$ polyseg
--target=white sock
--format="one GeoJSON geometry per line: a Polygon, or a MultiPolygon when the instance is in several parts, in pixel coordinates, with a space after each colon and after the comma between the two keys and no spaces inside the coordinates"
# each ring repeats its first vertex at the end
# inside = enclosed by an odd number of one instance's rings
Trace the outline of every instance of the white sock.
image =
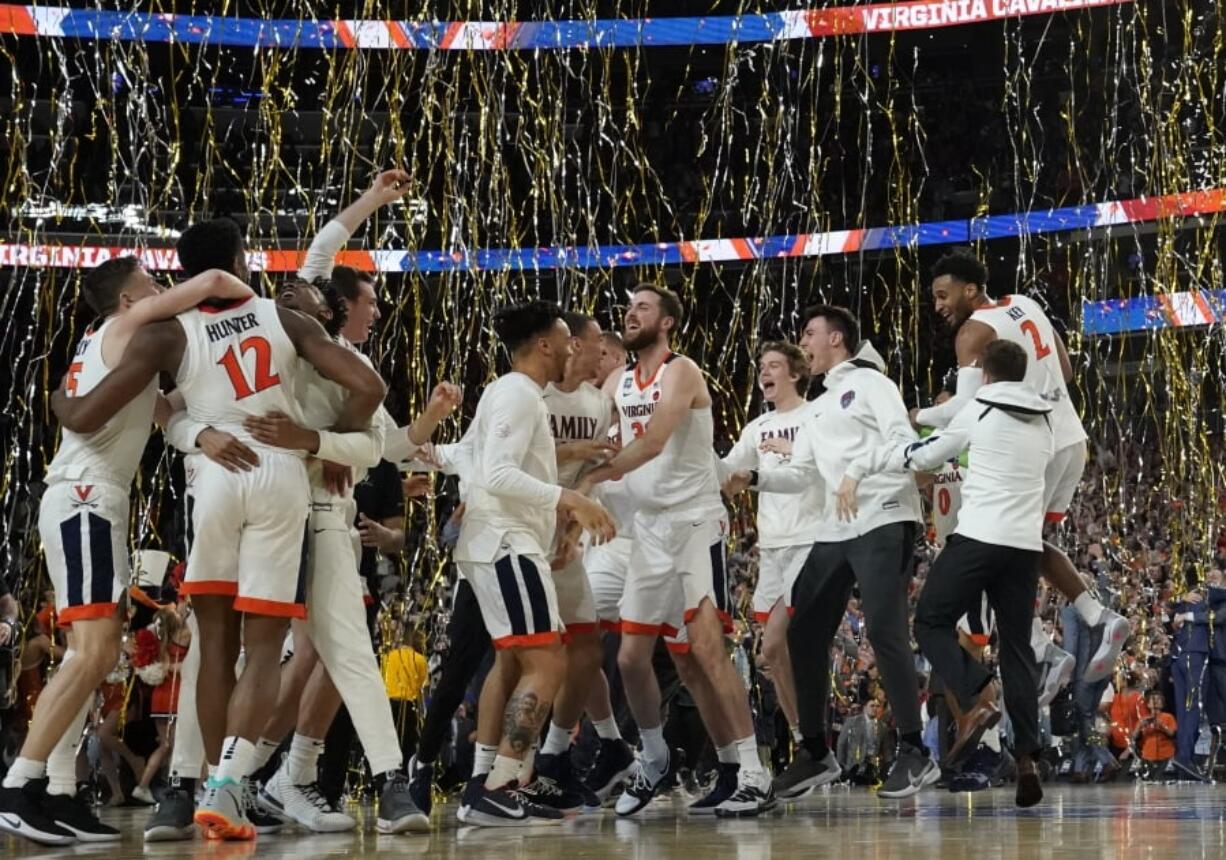
{"type": "Polygon", "coordinates": [[[1086,623],[1092,627],[1100,624],[1104,606],[1087,591],[1079,595],[1073,602],[1074,607],[1086,623]]]}
{"type": "Polygon", "coordinates": [[[324,740],[304,736],[295,732],[286,762],[287,773],[293,785],[308,785],[316,782],[318,775],[317,762],[324,748],[324,740]]]}
{"type": "Polygon", "coordinates": [[[269,762],[280,746],[279,742],[273,741],[263,737],[256,742],[254,765],[253,772],[261,769],[269,762]]]}
{"type": "Polygon", "coordinates": [[[235,782],[240,782],[252,773],[255,756],[255,743],[234,735],[224,739],[221,759],[216,776],[217,781],[231,780],[235,782]]]}
{"type": "Polygon", "coordinates": [[[493,766],[497,753],[497,746],[490,746],[477,742],[475,746],[473,772],[473,776],[480,776],[489,774],[493,766]]]}
{"type": "Polygon", "coordinates": [[[718,761],[723,764],[735,763],[739,763],[739,759],[737,749],[735,743],[731,743],[716,749],[718,761]]]}
{"type": "Polygon", "coordinates": [[[42,779],[46,773],[46,762],[35,761],[27,758],[19,757],[13,762],[3,781],[3,788],[22,788],[28,781],[42,779]]]}
{"type": "Polygon", "coordinates": [[[500,788],[517,779],[524,762],[501,755],[496,755],[491,769],[486,779],[485,784],[488,789],[492,790],[500,788]]]}
{"type": "Polygon", "coordinates": [[[611,716],[602,720],[593,720],[592,722],[598,736],[602,739],[620,740],[622,737],[618,728],[615,718],[611,716]]]}
{"type": "Polygon", "coordinates": [[[737,751],[742,775],[756,775],[765,773],[758,751],[756,736],[752,735],[734,742],[737,751]]]}
{"type": "Polygon", "coordinates": [[[640,735],[644,757],[652,766],[653,771],[659,774],[667,767],[668,759],[668,749],[663,734],[663,726],[652,728],[640,729],[640,735]]]}
{"type": "Polygon", "coordinates": [[[791,727],[791,735],[794,743],[799,746],[803,741],[803,734],[798,725],[791,727]]]}
{"type": "Polygon", "coordinates": [[[533,770],[536,756],[540,747],[539,742],[534,742],[525,755],[524,759],[521,763],[515,778],[521,786],[525,786],[531,783],[533,776],[533,770]]]}
{"type": "Polygon", "coordinates": [[[559,726],[551,721],[545,742],[540,751],[542,755],[555,755],[563,753],[569,749],[571,741],[571,732],[559,726]]]}
{"type": "MultiPolygon", "coordinates": [[[[74,796],[76,792],[76,769],[77,757],[83,738],[83,728],[93,704],[92,695],[84,702],[63,736],[52,750],[46,763],[46,775],[48,779],[47,794],[54,795],[74,796]]],[[[143,775],[136,774],[138,781],[143,775]]]]}

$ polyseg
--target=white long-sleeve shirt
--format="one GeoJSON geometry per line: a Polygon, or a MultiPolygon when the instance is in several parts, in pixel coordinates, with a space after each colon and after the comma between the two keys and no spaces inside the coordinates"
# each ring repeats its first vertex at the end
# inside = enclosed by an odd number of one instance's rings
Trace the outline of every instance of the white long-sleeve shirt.
{"type": "MultiPolygon", "coordinates": [[[[819,481],[810,483],[799,494],[758,492],[757,534],[760,547],[769,549],[811,544],[821,537],[825,498],[824,485],[819,481]]],[[[721,484],[734,472],[756,470],[760,475],[788,464],[792,456],[760,451],[760,447],[767,439],[784,438],[795,444],[802,427],[811,414],[813,403],[803,402],[794,408],[786,411],[772,410],[764,413],[745,425],[736,444],[718,464],[721,484]]]]}
{"type": "Polygon", "coordinates": [[[1045,510],[1044,497],[1045,470],[1054,452],[1054,439],[1050,417],[1053,407],[1025,382],[1002,382],[983,386],[946,429],[917,442],[884,444],[862,454],[846,468],[849,478],[869,480],[872,475],[905,474],[905,470],[934,471],[969,447],[968,463],[962,488],[962,504],[954,533],[985,543],[1041,552],[1045,510]]]}
{"type": "Polygon", "coordinates": [[[550,431],[549,415],[541,387],[526,375],[514,371],[497,379],[483,391],[469,431],[473,434],[465,513],[453,557],[458,561],[486,563],[494,561],[507,547],[518,554],[548,556],[556,526],[557,507],[562,493],[558,480],[555,444],[550,431]]]}
{"type": "Polygon", "coordinates": [[[827,543],[849,540],[891,523],[922,521],[922,509],[914,477],[905,473],[885,472],[868,477],[860,487],[860,516],[850,523],[837,521],[833,497],[850,462],[887,444],[907,444],[917,440],[897,385],[880,370],[885,363],[866,340],[854,357],[832,368],[825,376],[826,391],[810,406],[810,415],[798,433],[790,463],[759,474],[758,491],[799,493],[816,485],[823,486],[825,505],[820,540],[827,543]]]}

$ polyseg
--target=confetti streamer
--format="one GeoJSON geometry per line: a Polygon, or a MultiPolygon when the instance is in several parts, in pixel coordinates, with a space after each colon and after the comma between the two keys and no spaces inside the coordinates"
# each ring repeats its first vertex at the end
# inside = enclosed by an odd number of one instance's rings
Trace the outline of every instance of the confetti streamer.
{"type": "MultiPolygon", "coordinates": [[[[5,247],[165,247],[194,219],[225,215],[240,221],[254,250],[292,255],[381,168],[402,165],[413,177],[408,200],[379,214],[349,249],[372,260],[421,260],[444,251],[451,265],[379,266],[385,314],[372,352],[392,387],[392,412],[404,420],[440,377],[465,383],[471,409],[482,385],[501,369],[488,322],[497,304],[537,294],[597,313],[605,325],[618,325],[627,288],[641,280],[673,285],[687,302],[680,347],[711,374],[721,447],[760,406],[754,383],[754,350],[766,337],[795,336],[800,308],[818,298],[846,304],[858,314],[911,402],[926,401],[953,360],[951,340],[929,307],[927,267],[942,250],[923,229],[900,229],[826,253],[782,255],[761,251],[743,237],[827,236],[872,225],[957,224],[992,269],[993,292],[1022,291],[1039,298],[1063,327],[1078,369],[1074,393],[1096,445],[1094,480],[1109,500],[1112,551],[1132,559],[1143,512],[1162,499],[1175,576],[1210,559],[1220,507],[1222,344],[1217,322],[1223,281],[1219,207],[1202,206],[1194,217],[1163,209],[1161,200],[1215,198],[1226,185],[1221,2],[1007,5],[1007,16],[949,28],[874,4],[813,10],[830,31],[700,40],[689,25],[627,0],[565,0],[546,15],[503,0],[407,7],[364,1],[347,22],[399,22],[398,31],[337,27],[339,12],[296,0],[226,5],[206,39],[181,36],[191,4],[159,4],[141,32],[63,28],[69,20],[107,20],[97,8],[56,16],[1,7],[0,52],[11,71],[2,86],[5,247]],[[675,40],[601,43],[596,21],[676,26],[675,40]],[[522,22],[444,45],[439,22],[522,22]],[[1154,313],[1187,324],[1105,327],[1088,321],[1154,313]],[[607,259],[602,248],[662,248],[670,254],[607,259]],[[522,265],[462,266],[490,248],[522,265]],[[874,26],[835,26],[850,11],[874,26]],[[1052,211],[1083,221],[1050,227],[1052,211]],[[222,33],[249,33],[238,45],[222,33]]],[[[7,573],[30,608],[43,581],[35,526],[39,484],[58,437],[47,402],[86,319],[75,303],[81,270],[29,265],[9,255],[0,271],[0,353],[6,365],[0,517],[7,573]]],[[[156,441],[150,446],[133,510],[132,545],[179,549],[177,467],[156,441]]],[[[395,613],[417,614],[435,595],[445,562],[435,546],[436,506],[414,509],[411,573],[395,613]]],[[[760,22],[790,15],[763,2],[719,2],[702,12],[760,22]]],[[[253,280],[275,291],[279,266],[265,265],[253,280]]]]}

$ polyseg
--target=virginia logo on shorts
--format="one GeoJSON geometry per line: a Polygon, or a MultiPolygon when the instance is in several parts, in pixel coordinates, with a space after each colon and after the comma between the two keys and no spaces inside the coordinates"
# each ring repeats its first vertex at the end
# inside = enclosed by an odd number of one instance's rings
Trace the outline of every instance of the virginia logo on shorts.
{"type": "Polygon", "coordinates": [[[74,509],[85,507],[91,508],[96,508],[98,503],[90,499],[94,485],[73,485],[73,491],[76,497],[70,501],[74,509]]]}
{"type": "Polygon", "coordinates": [[[848,409],[855,400],[856,396],[854,390],[849,390],[842,395],[841,400],[841,407],[844,409],[848,409]]]}

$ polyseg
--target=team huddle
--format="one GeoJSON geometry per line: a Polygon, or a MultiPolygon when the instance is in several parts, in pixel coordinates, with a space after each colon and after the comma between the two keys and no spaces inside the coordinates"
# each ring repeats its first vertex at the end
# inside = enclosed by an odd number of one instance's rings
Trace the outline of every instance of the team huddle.
{"type": "MultiPolygon", "coordinates": [[[[798,344],[775,340],[760,347],[758,381],[767,410],[747,424],[726,457],[716,453],[711,391],[699,365],[672,349],[685,311],[673,291],[646,283],[631,291],[621,333],[604,332],[594,317],[539,300],[500,308],[492,324],[511,369],[484,388],[462,439],[444,445],[432,437],[463,399],[459,387],[441,381],[416,420],[399,427],[382,406],[386,385],[358,348],[379,317],[372,281],[331,261],[359,223],[403,192],[405,175],[392,170],[317,235],[298,279],[281,286],[274,301],[253,293],[239,228],[225,220],[197,223],[177,243],[185,280],[163,292],[132,257],[104,262],[85,277],[81,296],[100,321],[80,339],[63,385],[51,398],[64,438],[50,466],[38,522],[60,623],[72,627],[64,663],[39,699],[25,744],[0,788],[0,829],[49,845],[120,839],[76,794],[75,759],[94,690],[118,660],[129,576],[129,495],[154,424],[184,457],[190,526],[185,584],[193,609],[168,792],[154,811],[144,838],[249,840],[292,823],[314,832],[352,830],[355,818],[329,805],[313,787],[322,738],[342,702],[348,707],[378,790],[377,830],[385,834],[429,831],[432,758],[402,748],[368,631],[358,568],[353,485],[381,461],[458,475],[463,509],[453,559],[460,575],[452,624],[466,612],[489,633],[495,659],[480,691],[474,765],[456,815],[467,826],[543,825],[610,803],[620,817],[639,815],[668,784],[673,772],[652,656],[661,637],[719,755],[719,778],[688,814],[754,817],[842,776],[828,741],[832,648],[854,588],[901,740],[878,796],[903,799],[937,782],[1007,716],[1018,766],[1017,805],[1038,804],[1039,707],[1065,672],[1033,611],[1041,575],[1102,635],[1086,679],[1108,676],[1129,633],[1128,623],[1089,594],[1069,559],[1042,534],[1068,510],[1086,462],[1086,435],[1068,394],[1072,368],[1064,345],[1039,304],[1022,294],[989,299],[984,265],[965,252],[946,255],[931,270],[935,308],[955,332],[957,383],[936,406],[908,413],[900,392],[849,310],[824,304],[805,309],[798,344]],[[790,766],[772,777],[760,756],[748,694],[725,648],[733,627],[726,504],[742,502],[754,494],[761,561],[752,606],[796,751],[790,766]],[[941,762],[925,748],[913,636],[947,693],[957,733],[941,762]],[[908,601],[913,553],[926,512],[921,489],[933,476],[939,553],[911,618],[908,601]],[[621,739],[602,662],[607,631],[621,633],[616,663],[641,742],[637,754],[621,739]],[[596,764],[582,775],[570,763],[572,736],[585,716],[601,739],[596,764]],[[959,640],[995,627],[1001,683],[959,640]],[[289,753],[270,780],[252,780],[292,732],[289,753]],[[281,668],[282,644],[292,629],[294,661],[281,668]],[[810,380],[821,377],[824,392],[807,401],[810,380]]],[[[439,693],[430,706],[455,709],[457,701],[439,693]]]]}

